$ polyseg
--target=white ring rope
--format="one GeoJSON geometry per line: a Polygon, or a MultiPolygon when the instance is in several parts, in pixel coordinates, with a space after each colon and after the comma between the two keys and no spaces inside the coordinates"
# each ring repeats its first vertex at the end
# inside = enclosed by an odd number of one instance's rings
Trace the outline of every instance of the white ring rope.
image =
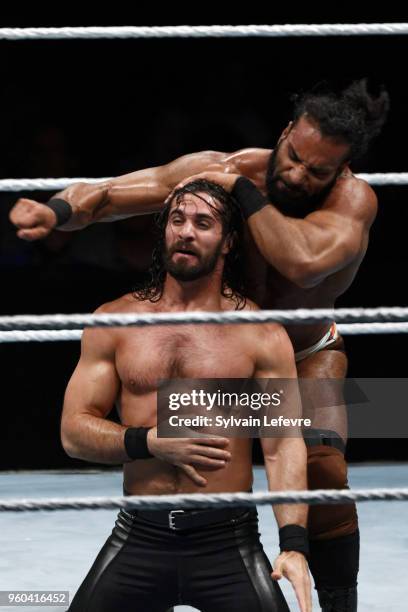
{"type": "Polygon", "coordinates": [[[402,172],[398,173],[392,172],[394,173],[365,173],[355,174],[356,177],[366,181],[371,185],[375,186],[379,186],[392,185],[390,186],[407,185],[408,183],[408,172],[402,172]]]}
{"type": "MultiPolygon", "coordinates": [[[[31,342],[77,341],[82,339],[82,330],[63,330],[30,330],[22,331],[18,330],[8,331],[0,331],[0,343],[31,342]]],[[[342,324],[338,325],[339,332],[343,335],[360,335],[383,334],[393,334],[408,333],[408,323],[356,323],[352,324],[342,324]]]]}
{"type": "Polygon", "coordinates": [[[408,333],[408,322],[396,323],[378,323],[372,322],[370,323],[360,323],[342,324],[338,325],[339,332],[343,335],[358,335],[393,334],[408,333]]]}
{"type": "MultiPolygon", "coordinates": [[[[4,179],[0,179],[0,192],[38,191],[58,191],[63,189],[76,183],[82,182],[96,184],[112,180],[113,176],[103,178],[38,178],[4,179]]],[[[404,185],[408,185],[408,172],[402,172],[398,173],[368,173],[356,174],[355,176],[362,179],[375,186],[382,186],[389,185],[393,186],[404,185]]]]}
{"type": "Polygon", "coordinates": [[[76,183],[83,182],[94,184],[107,181],[112,179],[108,178],[37,178],[33,179],[29,178],[15,179],[0,179],[0,192],[34,191],[54,191],[61,190],[76,183]]]}
{"type": "Polygon", "coordinates": [[[0,331],[0,343],[32,342],[65,341],[76,341],[81,340],[82,334],[82,330],[27,330],[25,331],[15,330],[13,331],[0,331]]]}
{"type": "Polygon", "coordinates": [[[349,323],[378,322],[408,322],[408,307],[378,307],[371,308],[307,309],[211,312],[203,311],[127,314],[123,313],[101,314],[69,314],[0,316],[0,330],[8,331],[15,330],[44,330],[49,329],[56,330],[79,329],[86,327],[109,327],[196,324],[260,324],[270,322],[278,322],[284,324],[311,324],[324,321],[333,321],[349,323]]]}
{"type": "MultiPolygon", "coordinates": [[[[260,323],[270,321],[285,323],[308,323],[333,318],[337,321],[368,321],[375,319],[382,321],[342,326],[341,333],[399,333],[407,331],[408,323],[389,325],[390,322],[398,322],[408,318],[408,308],[361,309],[317,309],[313,310],[206,313],[165,313],[157,315],[60,315],[0,317],[0,330],[12,330],[0,333],[0,341],[14,342],[23,340],[70,340],[79,338],[82,331],[66,329],[87,326],[114,326],[166,324],[211,323],[221,324],[236,323],[260,323]],[[39,328],[52,328],[51,332],[39,328]]],[[[20,512],[24,511],[134,508],[157,509],[171,508],[232,507],[287,503],[351,503],[357,501],[371,501],[408,500],[408,489],[368,489],[364,490],[341,490],[291,491],[267,493],[202,494],[92,498],[26,499],[0,501],[0,511],[20,512]]],[[[408,23],[384,23],[380,24],[328,24],[256,26],[180,26],[158,27],[10,28],[0,28],[0,39],[12,40],[126,38],[209,37],[252,37],[383,35],[408,35],[408,23]]],[[[0,181],[0,191],[58,190],[77,182],[95,183],[109,179],[94,179],[60,178],[56,179],[5,179],[0,181]]],[[[357,175],[373,185],[408,185],[408,173],[376,173],[357,175]]]]}
{"type": "Polygon", "coordinates": [[[129,509],[133,508],[154,510],[178,508],[186,509],[216,507],[252,507],[256,505],[262,505],[290,503],[327,504],[349,503],[367,501],[408,501],[408,488],[376,488],[372,489],[338,490],[332,489],[328,490],[322,489],[310,491],[283,491],[275,492],[202,494],[152,495],[117,497],[54,498],[41,499],[0,499],[0,511],[8,511],[15,512],[49,510],[115,509],[124,508],[129,509]]]}
{"type": "Polygon", "coordinates": [[[47,28],[43,27],[33,28],[0,28],[0,39],[17,41],[23,40],[92,39],[162,38],[195,38],[216,37],[220,38],[231,37],[261,37],[328,36],[395,35],[404,35],[408,33],[408,23],[370,23],[348,24],[339,23],[337,24],[289,24],[267,25],[228,25],[194,26],[186,25],[164,26],[109,26],[47,28]]]}

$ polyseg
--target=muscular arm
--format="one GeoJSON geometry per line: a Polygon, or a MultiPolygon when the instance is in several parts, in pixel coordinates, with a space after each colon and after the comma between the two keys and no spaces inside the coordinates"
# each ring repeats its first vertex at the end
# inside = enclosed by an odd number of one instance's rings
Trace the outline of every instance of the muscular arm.
{"type": "MultiPolygon", "coordinates": [[[[62,198],[71,205],[73,213],[69,221],[57,229],[64,231],[79,230],[94,222],[108,222],[136,215],[158,212],[168,195],[180,182],[198,173],[208,171],[218,174],[238,173],[246,175],[258,184],[264,172],[266,159],[270,152],[262,149],[245,149],[230,154],[210,151],[195,153],[183,156],[165,165],[137,171],[108,181],[94,184],[84,183],[77,183],[54,195],[54,198],[62,198]]],[[[31,241],[45,238],[56,225],[57,217],[53,210],[41,203],[25,198],[20,198],[9,213],[10,220],[18,229],[17,234],[19,238],[31,241]]]]}
{"type": "Polygon", "coordinates": [[[165,165],[137,171],[97,185],[81,184],[74,185],[59,193],[57,197],[61,197],[69,202],[73,208],[73,215],[70,221],[60,229],[77,229],[82,226],[84,222],[88,224],[96,221],[114,221],[125,217],[155,212],[161,209],[166,198],[174,187],[184,178],[207,169],[223,170],[222,160],[226,157],[224,153],[207,151],[183,156],[165,165]]]}
{"type": "MultiPolygon", "coordinates": [[[[293,383],[286,384],[281,414],[287,417],[300,417],[302,412],[300,398],[296,383],[297,375],[292,345],[283,327],[267,325],[257,341],[258,350],[256,371],[254,377],[258,379],[267,378],[293,379],[293,383]]],[[[282,490],[307,490],[307,458],[305,445],[301,432],[297,430],[292,437],[265,437],[261,439],[269,490],[273,491],[282,490]]],[[[307,505],[293,504],[274,505],[274,512],[279,528],[292,523],[306,527],[307,517],[307,505]]]]}
{"type": "Polygon", "coordinates": [[[114,404],[120,385],[114,362],[114,347],[110,330],[98,329],[86,329],[83,335],[80,360],[69,382],[65,395],[61,426],[61,436],[63,447],[69,456],[87,461],[110,464],[122,463],[130,460],[125,451],[124,444],[124,434],[127,427],[105,420],[114,404]]]}
{"type": "MultiPolygon", "coordinates": [[[[121,384],[115,366],[115,349],[111,331],[100,328],[85,330],[82,338],[81,357],[66,389],[61,426],[61,436],[63,447],[69,456],[92,462],[115,464],[131,461],[125,450],[124,437],[127,427],[105,420],[113,406],[121,384]]],[[[149,451],[156,457],[179,467],[192,481],[201,486],[205,486],[208,482],[196,471],[196,465],[219,469],[225,467],[225,462],[230,460],[230,453],[227,449],[229,442],[227,438],[183,439],[179,438],[175,439],[157,438],[157,427],[149,430],[148,443],[149,451]]],[[[102,307],[98,312],[106,312],[102,307]]]]}
{"type": "Polygon", "coordinates": [[[339,179],[339,184],[335,186],[325,202],[324,208],[311,213],[303,219],[297,219],[285,216],[273,205],[267,205],[248,219],[249,228],[260,251],[267,261],[272,265],[285,277],[302,287],[313,287],[329,276],[356,260],[363,257],[367,247],[369,229],[376,215],[377,203],[375,194],[367,184],[356,179],[339,179]]]}
{"type": "MultiPolygon", "coordinates": [[[[100,221],[113,221],[136,215],[158,212],[162,208],[165,200],[174,187],[183,179],[206,169],[221,172],[228,171],[228,164],[223,162],[227,154],[214,152],[202,152],[181,157],[166,165],[138,171],[104,182],[94,184],[84,183],[77,183],[54,195],[54,198],[60,198],[69,203],[72,209],[72,217],[57,229],[68,231],[82,229],[92,223],[100,221]]],[[[10,220],[18,229],[17,237],[31,241],[45,238],[56,225],[58,217],[51,208],[33,200],[21,197],[12,209],[9,216],[10,220]]]]}

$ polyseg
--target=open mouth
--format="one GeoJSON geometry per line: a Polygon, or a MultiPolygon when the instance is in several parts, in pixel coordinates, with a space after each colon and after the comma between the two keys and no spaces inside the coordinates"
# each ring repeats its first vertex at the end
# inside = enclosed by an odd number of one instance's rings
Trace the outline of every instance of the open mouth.
{"type": "Polygon", "coordinates": [[[194,251],[186,249],[180,249],[175,251],[175,254],[179,254],[188,256],[192,256],[197,257],[197,255],[194,251]]]}

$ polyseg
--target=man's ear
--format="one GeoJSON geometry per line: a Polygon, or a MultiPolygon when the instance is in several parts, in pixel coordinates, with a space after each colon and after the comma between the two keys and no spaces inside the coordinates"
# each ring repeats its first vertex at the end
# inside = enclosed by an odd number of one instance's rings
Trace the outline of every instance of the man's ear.
{"type": "Polygon", "coordinates": [[[281,134],[278,141],[278,145],[282,140],[286,139],[290,132],[294,124],[294,123],[292,120],[286,127],[281,134]]]}

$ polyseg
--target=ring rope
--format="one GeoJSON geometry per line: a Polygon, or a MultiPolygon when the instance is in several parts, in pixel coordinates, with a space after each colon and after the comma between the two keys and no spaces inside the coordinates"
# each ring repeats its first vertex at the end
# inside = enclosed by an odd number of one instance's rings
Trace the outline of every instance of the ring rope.
{"type": "Polygon", "coordinates": [[[293,504],[306,503],[313,505],[320,504],[338,504],[368,501],[408,501],[408,488],[374,488],[372,489],[340,490],[286,491],[273,492],[204,494],[150,495],[118,497],[53,498],[39,499],[12,499],[0,501],[0,511],[19,512],[49,510],[47,511],[64,510],[136,508],[153,510],[178,508],[182,507],[186,509],[216,507],[251,507],[255,505],[284,504],[289,503],[293,504]]]}
{"type": "Polygon", "coordinates": [[[228,25],[194,26],[186,25],[164,26],[119,26],[103,27],[99,26],[87,27],[67,27],[57,28],[53,27],[23,28],[0,28],[0,39],[17,41],[21,40],[102,39],[159,38],[196,38],[215,37],[219,38],[232,37],[257,37],[334,36],[389,35],[403,35],[408,33],[408,23],[370,23],[348,24],[338,23],[340,24],[295,24],[261,25],[228,25]]]}
{"type": "Polygon", "coordinates": [[[0,316],[0,330],[8,331],[15,330],[42,330],[51,329],[55,330],[80,329],[87,327],[149,326],[154,325],[207,324],[260,324],[270,322],[276,322],[284,324],[311,324],[324,321],[334,321],[346,323],[393,322],[408,322],[408,307],[378,307],[374,308],[307,309],[207,312],[202,311],[128,314],[123,313],[101,314],[69,314],[0,316]]]}
{"type": "MultiPolygon", "coordinates": [[[[30,330],[22,331],[18,330],[8,331],[0,331],[0,343],[31,342],[77,341],[82,339],[82,330],[64,330],[30,330]]],[[[357,323],[353,324],[342,324],[338,325],[339,332],[343,335],[360,335],[383,334],[391,334],[408,333],[408,323],[357,323]]]]}
{"type": "Polygon", "coordinates": [[[105,182],[111,180],[112,177],[98,178],[68,178],[44,178],[0,179],[0,192],[37,191],[54,191],[61,190],[74,184],[83,182],[91,184],[95,184],[105,182]]]}
{"type": "MultiPolygon", "coordinates": [[[[95,184],[105,182],[112,180],[113,177],[99,178],[42,178],[0,179],[0,192],[38,191],[56,191],[61,190],[76,183],[83,182],[91,184],[95,184]]],[[[408,172],[401,172],[399,173],[365,173],[355,174],[356,177],[364,180],[370,184],[376,186],[380,186],[391,185],[395,186],[402,185],[408,185],[408,172]]]]}

